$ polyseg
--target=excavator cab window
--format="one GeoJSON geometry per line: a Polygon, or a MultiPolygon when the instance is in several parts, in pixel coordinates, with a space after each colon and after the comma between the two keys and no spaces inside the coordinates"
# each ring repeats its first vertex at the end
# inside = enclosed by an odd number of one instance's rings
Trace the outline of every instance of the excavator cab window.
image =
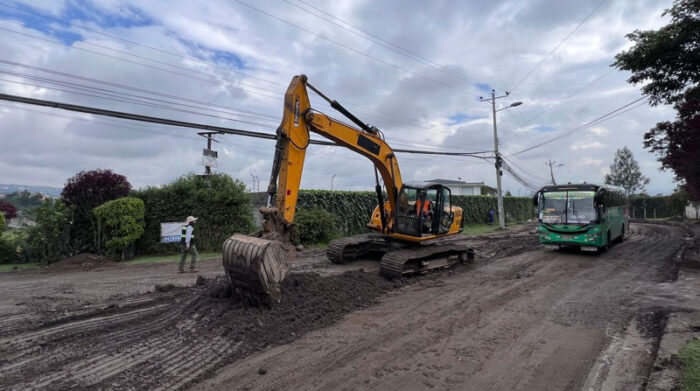
{"type": "Polygon", "coordinates": [[[440,215],[437,217],[439,220],[438,234],[448,233],[454,219],[454,215],[452,211],[451,204],[451,193],[450,189],[446,187],[442,187],[440,194],[440,199],[437,210],[439,211],[440,215]]]}
{"type": "Polygon", "coordinates": [[[438,185],[433,185],[423,188],[418,188],[405,185],[399,193],[396,217],[395,232],[415,236],[420,236],[433,235],[447,232],[452,221],[450,190],[438,185]]]}

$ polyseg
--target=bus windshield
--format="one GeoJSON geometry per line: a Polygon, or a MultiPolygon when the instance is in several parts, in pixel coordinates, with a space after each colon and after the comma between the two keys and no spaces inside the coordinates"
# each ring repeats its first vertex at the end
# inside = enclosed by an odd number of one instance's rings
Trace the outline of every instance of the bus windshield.
{"type": "Polygon", "coordinates": [[[541,222],[551,224],[588,224],[596,220],[596,211],[594,205],[594,197],[595,193],[592,191],[559,191],[555,192],[548,192],[542,193],[542,201],[539,216],[541,222]]]}

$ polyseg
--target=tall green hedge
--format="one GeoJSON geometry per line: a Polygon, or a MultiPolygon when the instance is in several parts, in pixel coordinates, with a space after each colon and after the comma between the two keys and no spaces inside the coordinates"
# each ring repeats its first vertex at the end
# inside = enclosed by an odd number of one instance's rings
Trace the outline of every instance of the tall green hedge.
{"type": "MultiPolygon", "coordinates": [[[[336,216],[336,225],[341,232],[348,235],[364,232],[370,216],[377,204],[376,193],[371,192],[311,190],[301,190],[299,196],[297,207],[303,210],[315,208],[322,208],[336,216]]],[[[487,223],[489,210],[497,211],[497,198],[492,196],[453,196],[453,205],[462,207],[464,211],[465,225],[487,223]]],[[[506,222],[519,222],[534,218],[534,208],[531,197],[504,197],[504,205],[506,222]]]]}
{"type": "Polygon", "coordinates": [[[108,254],[113,255],[119,254],[121,259],[123,259],[125,250],[137,240],[140,238],[144,231],[144,217],[145,211],[144,202],[140,199],[133,197],[125,197],[109,201],[93,209],[93,213],[97,219],[97,246],[99,251],[103,244],[106,249],[108,254]]]}
{"type": "Polygon", "coordinates": [[[373,211],[377,204],[377,198],[376,193],[365,191],[337,191],[315,190],[300,190],[299,197],[297,203],[297,209],[306,210],[318,208],[326,210],[336,217],[336,227],[342,232],[349,235],[365,232],[366,226],[373,211]]]}
{"type": "Polygon", "coordinates": [[[131,196],[142,199],[145,205],[145,219],[146,223],[144,235],[136,242],[136,252],[141,253],[166,253],[179,251],[179,246],[171,243],[160,243],[160,222],[184,222],[187,217],[191,215],[199,218],[196,229],[198,251],[220,251],[224,240],[234,233],[249,233],[252,228],[252,214],[249,195],[245,193],[245,184],[225,174],[211,174],[209,180],[194,174],[182,176],[171,183],[160,187],[150,187],[142,190],[132,191],[131,196]]]}
{"type": "MultiPolygon", "coordinates": [[[[490,210],[494,210],[494,218],[497,222],[497,198],[493,196],[453,196],[453,204],[463,209],[464,225],[475,224],[488,223],[488,215],[490,210]]],[[[534,208],[531,197],[504,197],[504,215],[506,223],[519,222],[534,218],[534,208]]]]}

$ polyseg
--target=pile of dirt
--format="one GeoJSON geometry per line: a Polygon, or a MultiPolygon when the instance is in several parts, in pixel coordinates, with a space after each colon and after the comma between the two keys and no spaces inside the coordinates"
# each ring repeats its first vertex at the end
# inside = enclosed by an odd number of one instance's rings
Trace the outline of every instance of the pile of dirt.
{"type": "Polygon", "coordinates": [[[205,287],[198,296],[182,313],[186,317],[197,313],[202,320],[199,325],[200,329],[206,329],[237,341],[245,339],[251,342],[254,350],[273,344],[286,343],[309,331],[333,324],[345,314],[376,303],[381,295],[403,282],[399,281],[393,282],[373,273],[367,273],[360,271],[351,271],[339,275],[324,277],[314,273],[293,274],[283,281],[283,300],[271,309],[252,307],[234,297],[225,278],[220,277],[199,285],[205,287]]]}
{"type": "Polygon", "coordinates": [[[116,264],[114,261],[104,256],[87,253],[82,253],[51,264],[45,268],[46,271],[55,272],[75,271],[84,270],[90,270],[104,266],[112,266],[116,264]]]}

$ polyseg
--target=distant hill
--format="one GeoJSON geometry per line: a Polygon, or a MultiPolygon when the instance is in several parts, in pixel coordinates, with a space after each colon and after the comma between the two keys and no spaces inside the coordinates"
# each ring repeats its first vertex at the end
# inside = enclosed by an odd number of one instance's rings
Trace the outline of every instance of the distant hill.
{"type": "Polygon", "coordinates": [[[0,184],[0,194],[8,194],[21,191],[26,190],[32,193],[40,193],[52,197],[59,197],[63,188],[44,186],[19,185],[13,184],[0,184]]]}

